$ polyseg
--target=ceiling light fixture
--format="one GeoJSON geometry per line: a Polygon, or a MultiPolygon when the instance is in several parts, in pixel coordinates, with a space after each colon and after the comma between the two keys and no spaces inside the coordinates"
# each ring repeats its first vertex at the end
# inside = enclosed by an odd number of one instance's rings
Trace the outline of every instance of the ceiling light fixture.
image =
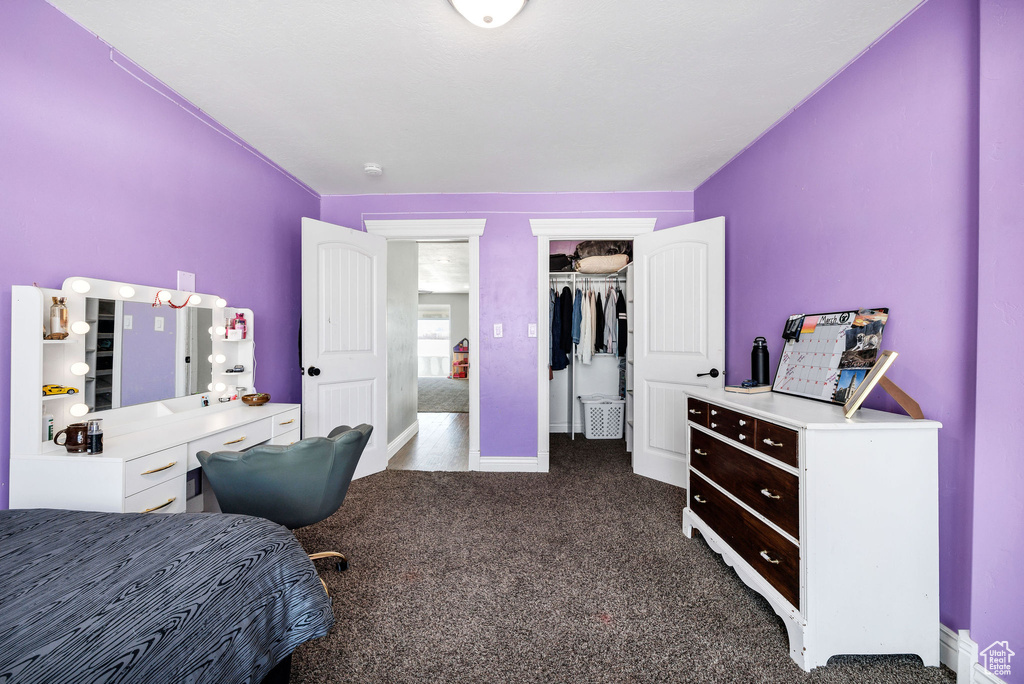
{"type": "Polygon", "coordinates": [[[381,176],[383,171],[380,164],[372,163],[365,163],[364,166],[364,173],[369,176],[381,176]]]}
{"type": "Polygon", "coordinates": [[[524,7],[528,0],[448,0],[455,10],[476,26],[483,28],[496,28],[505,24],[515,17],[524,7]]]}

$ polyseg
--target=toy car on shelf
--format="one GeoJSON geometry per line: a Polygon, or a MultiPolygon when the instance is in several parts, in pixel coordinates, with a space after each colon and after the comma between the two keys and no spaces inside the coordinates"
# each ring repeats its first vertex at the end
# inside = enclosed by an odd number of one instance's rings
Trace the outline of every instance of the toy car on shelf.
{"type": "Polygon", "coordinates": [[[47,384],[42,386],[42,396],[44,397],[48,396],[68,394],[68,395],[77,393],[78,389],[66,386],[53,384],[47,384]]]}

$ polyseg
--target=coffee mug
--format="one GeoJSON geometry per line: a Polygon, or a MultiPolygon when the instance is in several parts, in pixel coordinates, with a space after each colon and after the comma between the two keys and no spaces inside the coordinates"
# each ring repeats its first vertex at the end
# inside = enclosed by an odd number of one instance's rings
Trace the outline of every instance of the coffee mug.
{"type": "Polygon", "coordinates": [[[60,446],[65,446],[68,453],[85,453],[87,450],[87,427],[86,423],[72,423],[65,428],[57,432],[54,436],[53,441],[60,446]],[[57,440],[62,434],[65,435],[65,442],[62,443],[57,440]]]}

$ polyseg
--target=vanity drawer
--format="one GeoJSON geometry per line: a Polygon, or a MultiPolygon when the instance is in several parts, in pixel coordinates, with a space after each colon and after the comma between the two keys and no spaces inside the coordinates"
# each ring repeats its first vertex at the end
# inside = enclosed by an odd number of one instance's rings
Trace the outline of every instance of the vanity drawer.
{"type": "Polygon", "coordinates": [[[702,426],[707,426],[708,422],[708,411],[709,407],[707,403],[695,398],[689,397],[687,401],[687,419],[702,426]]]}
{"type": "Polygon", "coordinates": [[[188,470],[201,467],[195,455],[201,451],[215,452],[220,451],[241,451],[270,439],[273,432],[273,418],[265,418],[257,421],[225,430],[188,443],[188,470]]]}
{"type": "Polygon", "coordinates": [[[125,496],[130,496],[165,481],[186,474],[187,450],[185,445],[180,445],[125,462],[125,496]]]}
{"type": "Polygon", "coordinates": [[[795,538],[799,538],[799,481],[798,477],[696,429],[691,428],[690,441],[690,466],[695,469],[788,533],[795,538]]]}
{"type": "Polygon", "coordinates": [[[711,404],[709,408],[709,416],[707,426],[716,432],[741,443],[750,446],[754,440],[756,420],[749,416],[711,404]]]}
{"type": "Polygon", "coordinates": [[[797,467],[798,463],[797,447],[798,439],[797,431],[774,424],[764,420],[757,420],[755,444],[751,445],[759,451],[790,465],[797,467]]]}
{"type": "Polygon", "coordinates": [[[297,407],[272,418],[273,429],[272,432],[274,437],[296,429],[300,428],[300,415],[301,409],[297,407]]]}
{"type": "Polygon", "coordinates": [[[157,485],[126,498],[124,502],[124,513],[184,513],[186,508],[185,474],[157,485]]]}
{"type": "Polygon", "coordinates": [[[689,508],[716,533],[759,574],[767,580],[792,605],[799,609],[800,549],[719,491],[696,472],[691,471],[689,508]]]}
{"type": "Polygon", "coordinates": [[[300,430],[297,428],[290,431],[275,435],[268,443],[271,445],[281,445],[286,446],[295,443],[301,439],[300,430]]]}

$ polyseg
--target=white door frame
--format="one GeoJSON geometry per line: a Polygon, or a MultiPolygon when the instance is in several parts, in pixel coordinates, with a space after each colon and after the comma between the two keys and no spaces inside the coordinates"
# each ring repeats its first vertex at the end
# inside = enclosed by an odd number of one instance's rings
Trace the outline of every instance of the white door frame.
{"type": "Polygon", "coordinates": [[[469,359],[470,367],[469,378],[469,453],[468,470],[480,470],[480,375],[479,352],[479,240],[484,231],[486,219],[396,219],[392,220],[364,220],[367,232],[392,240],[467,240],[469,249],[470,283],[468,297],[469,339],[470,344],[469,359]]]}
{"type": "Polygon", "coordinates": [[[538,345],[537,388],[538,419],[537,426],[537,472],[548,472],[550,451],[549,431],[550,417],[550,397],[548,364],[550,339],[549,322],[549,260],[551,240],[618,239],[632,240],[638,235],[654,231],[657,218],[573,218],[569,219],[530,219],[531,231],[537,238],[538,345]]]}

